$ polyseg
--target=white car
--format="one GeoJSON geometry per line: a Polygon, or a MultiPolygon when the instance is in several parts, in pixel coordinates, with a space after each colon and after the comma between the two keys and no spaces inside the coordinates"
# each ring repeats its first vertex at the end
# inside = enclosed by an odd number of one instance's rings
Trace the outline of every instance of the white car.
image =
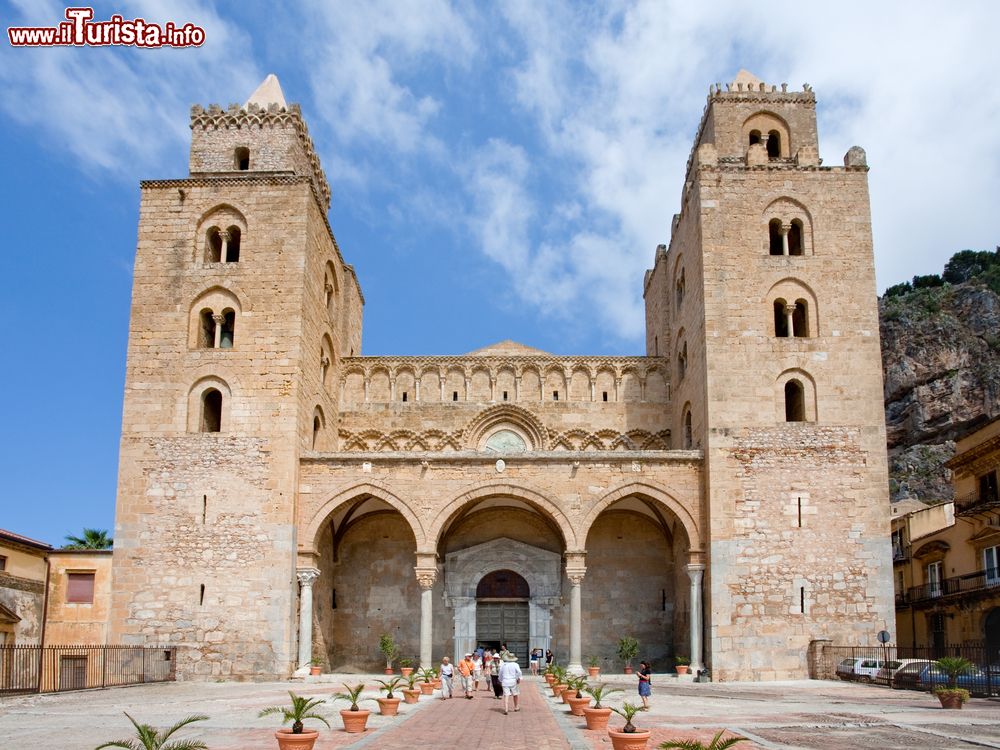
{"type": "Polygon", "coordinates": [[[862,682],[869,683],[875,682],[881,670],[885,667],[886,663],[884,660],[870,659],[863,659],[855,666],[854,673],[854,678],[862,682]]]}
{"type": "Polygon", "coordinates": [[[878,672],[876,676],[876,681],[882,684],[887,684],[891,685],[896,672],[907,665],[918,663],[922,666],[928,664],[927,660],[908,658],[903,659],[889,660],[884,665],[878,672]]]}
{"type": "Polygon", "coordinates": [[[852,657],[843,659],[837,666],[835,672],[837,676],[842,680],[849,681],[856,679],[856,669],[865,659],[852,657]]]}

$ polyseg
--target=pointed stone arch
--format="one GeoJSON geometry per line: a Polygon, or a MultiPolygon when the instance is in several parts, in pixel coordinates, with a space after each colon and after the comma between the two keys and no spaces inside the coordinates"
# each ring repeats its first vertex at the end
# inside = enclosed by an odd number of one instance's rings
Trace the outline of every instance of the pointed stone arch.
{"type": "Polygon", "coordinates": [[[597,517],[605,510],[616,502],[632,496],[653,501],[667,509],[680,522],[688,539],[689,548],[692,553],[703,551],[702,535],[697,520],[689,508],[675,498],[669,489],[646,482],[633,482],[622,484],[603,495],[591,509],[577,529],[576,538],[585,540],[597,517]]]}
{"type": "Polygon", "coordinates": [[[399,512],[407,522],[415,538],[418,551],[426,546],[426,534],[420,519],[405,501],[401,499],[388,487],[378,482],[370,482],[352,485],[336,492],[314,512],[305,524],[300,523],[299,528],[303,530],[299,537],[298,552],[300,556],[317,554],[319,538],[326,520],[342,506],[361,497],[367,496],[383,501],[399,512]]]}

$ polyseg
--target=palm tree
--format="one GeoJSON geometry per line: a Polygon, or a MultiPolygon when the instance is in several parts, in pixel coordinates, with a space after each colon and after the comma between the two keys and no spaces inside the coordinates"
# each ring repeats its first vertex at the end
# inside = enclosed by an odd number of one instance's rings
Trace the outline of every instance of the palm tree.
{"type": "Polygon", "coordinates": [[[953,690],[957,688],[957,678],[971,671],[973,665],[971,661],[962,657],[943,657],[934,662],[935,666],[947,676],[948,682],[947,688],[953,690]]]}
{"type": "Polygon", "coordinates": [[[303,721],[307,719],[316,719],[329,726],[327,719],[314,711],[315,707],[323,703],[323,699],[300,696],[289,690],[289,695],[292,701],[290,706],[273,706],[261,710],[257,716],[262,717],[275,714],[281,714],[283,718],[282,724],[292,721],[292,734],[301,734],[303,730],[303,721]]]}
{"type": "Polygon", "coordinates": [[[668,750],[674,748],[681,750],[726,750],[739,742],[746,741],[746,737],[732,737],[722,740],[721,738],[726,730],[720,730],[713,738],[707,746],[701,742],[694,740],[681,740],[664,742],[659,745],[660,750],[668,750]]]}
{"type": "Polygon", "coordinates": [[[136,729],[136,739],[125,739],[109,742],[99,746],[94,750],[101,750],[105,748],[124,748],[128,750],[207,750],[207,745],[199,740],[180,740],[168,742],[169,738],[176,732],[185,726],[193,722],[206,720],[210,717],[203,715],[193,715],[181,720],[168,729],[161,733],[148,724],[140,724],[125,711],[126,716],[136,729]]]}
{"type": "Polygon", "coordinates": [[[111,549],[113,544],[113,539],[108,536],[107,530],[100,529],[84,528],[82,537],[67,535],[64,539],[70,543],[65,545],[63,549],[69,549],[80,550],[84,549],[99,550],[111,549]]]}

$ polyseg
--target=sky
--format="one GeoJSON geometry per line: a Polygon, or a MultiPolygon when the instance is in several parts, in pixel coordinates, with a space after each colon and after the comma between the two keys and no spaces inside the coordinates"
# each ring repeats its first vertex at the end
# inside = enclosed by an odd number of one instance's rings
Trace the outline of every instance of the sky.
{"type": "MultiPolygon", "coordinates": [[[[120,47],[15,48],[0,40],[0,144],[5,293],[0,300],[6,347],[1,377],[6,403],[0,449],[0,527],[54,544],[86,527],[112,529],[140,179],[186,177],[190,105],[243,102],[269,72],[277,74],[288,102],[299,102],[333,192],[330,221],[346,260],[357,271],[366,299],[363,354],[459,354],[507,338],[559,354],[643,354],[642,278],[678,209],[685,166],[710,84],[730,81],[742,67],[769,83],[810,84],[817,94],[821,158],[837,166],[850,146],[867,149],[879,290],[917,274],[937,273],[958,249],[992,249],[1000,243],[1000,44],[1000,3],[878,2],[735,2],[645,1],[584,3],[538,0],[480,3],[439,0],[308,0],[296,3],[149,1],[95,4],[94,20],[122,17],[201,26],[206,40],[199,48],[155,49],[120,47]]],[[[67,7],[44,0],[0,0],[2,26],[55,26],[67,7]]]]}

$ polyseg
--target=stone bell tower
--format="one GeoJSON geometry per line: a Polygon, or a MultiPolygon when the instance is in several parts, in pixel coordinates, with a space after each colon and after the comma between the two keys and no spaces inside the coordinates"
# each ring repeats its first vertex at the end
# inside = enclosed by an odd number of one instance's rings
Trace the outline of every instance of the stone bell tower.
{"type": "Polygon", "coordinates": [[[823,166],[819,156],[814,92],[767,85],[742,70],[732,84],[712,86],[687,168],[679,215],[674,217],[669,248],[660,248],[646,284],[648,346],[671,358],[673,369],[674,447],[702,449],[705,463],[705,523],[709,538],[705,578],[707,659],[716,679],[778,679],[805,676],[809,643],[825,638],[847,643],[871,643],[880,629],[894,630],[886,450],[878,319],[865,152],[850,148],[841,166],[823,166]]]}
{"type": "Polygon", "coordinates": [[[113,581],[113,638],[119,642],[182,645],[180,671],[196,677],[239,675],[285,677],[299,664],[295,648],[297,467],[302,452],[335,444],[337,403],[330,391],[340,359],[360,352],[362,296],[352,269],[344,263],[327,221],[330,190],[297,105],[288,106],[275,76],[269,76],[243,106],[191,108],[190,172],[185,179],[143,181],[131,313],[119,473],[113,581]]]}

